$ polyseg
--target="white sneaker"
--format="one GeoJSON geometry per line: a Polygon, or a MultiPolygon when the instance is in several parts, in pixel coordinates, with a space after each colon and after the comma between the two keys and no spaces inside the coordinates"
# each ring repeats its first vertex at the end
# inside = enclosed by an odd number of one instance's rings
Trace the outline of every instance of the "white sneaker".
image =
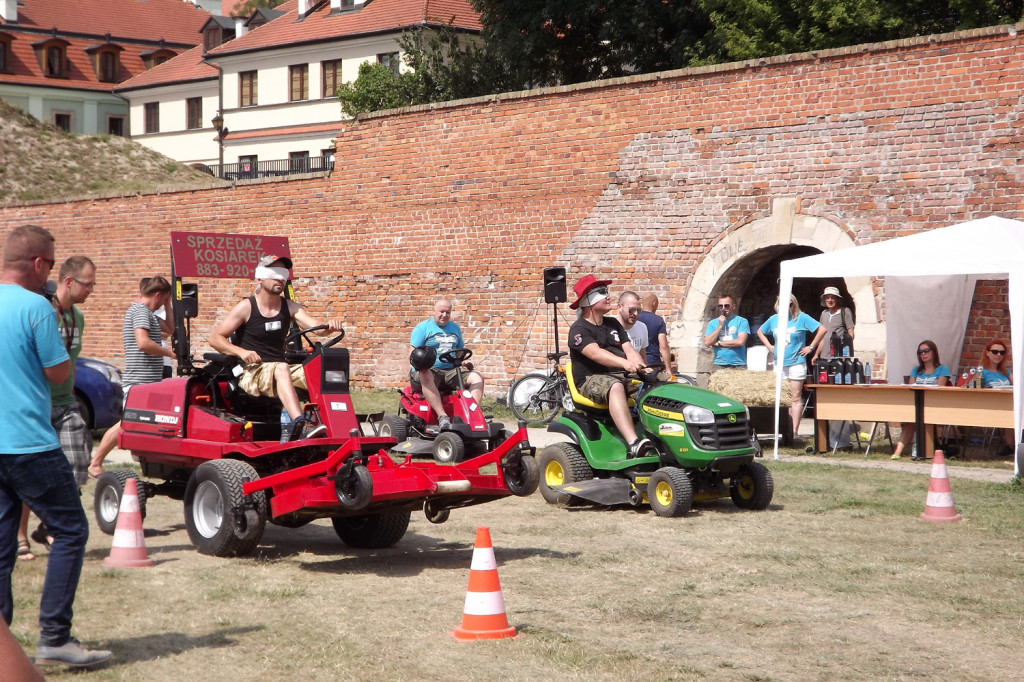
{"type": "Polygon", "coordinates": [[[104,650],[90,650],[83,648],[75,638],[69,638],[68,642],[58,647],[38,645],[35,660],[36,665],[57,665],[81,668],[98,664],[106,661],[112,656],[112,652],[104,650]]]}

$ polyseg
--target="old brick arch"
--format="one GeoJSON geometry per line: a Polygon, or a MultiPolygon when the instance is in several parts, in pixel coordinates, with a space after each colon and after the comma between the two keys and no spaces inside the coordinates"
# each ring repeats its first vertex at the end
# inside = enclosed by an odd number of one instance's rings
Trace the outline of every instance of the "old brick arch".
{"type": "MultiPolygon", "coordinates": [[[[826,218],[800,213],[800,203],[798,198],[778,198],[773,201],[771,214],[732,229],[714,244],[695,268],[680,315],[669,330],[669,341],[677,357],[677,366],[681,371],[706,376],[712,365],[712,354],[702,346],[703,333],[719,294],[732,293],[742,299],[752,278],[769,262],[783,255],[798,257],[812,253],[844,249],[856,245],[850,233],[838,223],[826,218]]],[[[871,359],[884,352],[884,333],[871,278],[847,278],[844,282],[857,312],[858,352],[871,359]]],[[[761,301],[774,301],[777,291],[757,292],[761,301]]],[[[818,288],[817,281],[810,281],[804,286],[818,288]]]]}

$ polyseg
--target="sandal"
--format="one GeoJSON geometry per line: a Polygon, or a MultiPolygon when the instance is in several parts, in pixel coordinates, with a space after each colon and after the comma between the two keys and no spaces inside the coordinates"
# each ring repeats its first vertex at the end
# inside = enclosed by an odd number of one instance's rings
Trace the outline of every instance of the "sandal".
{"type": "Polygon", "coordinates": [[[31,550],[31,546],[27,540],[19,540],[17,547],[17,556],[19,561],[30,561],[35,559],[36,557],[31,550]]]}
{"type": "Polygon", "coordinates": [[[51,548],[51,544],[53,540],[52,536],[48,536],[47,528],[41,523],[30,535],[31,539],[40,544],[45,546],[48,550],[51,548]]]}

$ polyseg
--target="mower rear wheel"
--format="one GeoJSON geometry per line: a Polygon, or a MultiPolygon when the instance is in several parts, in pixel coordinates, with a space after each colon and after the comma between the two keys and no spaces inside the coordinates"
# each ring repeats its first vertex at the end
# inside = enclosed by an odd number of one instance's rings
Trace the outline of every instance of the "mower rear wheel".
{"type": "Polygon", "coordinates": [[[465,454],[465,444],[461,436],[455,433],[449,432],[443,432],[435,438],[433,445],[433,454],[435,461],[441,464],[454,464],[463,461],[465,454]]]}
{"type": "Polygon", "coordinates": [[[773,497],[774,485],[770,471],[763,464],[752,462],[745,466],[730,479],[730,495],[737,508],[753,510],[765,510],[769,505],[773,497]]]}
{"type": "Polygon", "coordinates": [[[98,528],[105,534],[110,535],[114,534],[124,488],[126,481],[130,478],[135,478],[138,495],[138,499],[141,518],[145,520],[146,512],[146,496],[144,487],[140,478],[132,470],[116,469],[103,473],[97,480],[94,496],[94,515],[96,519],[98,528]]]}
{"type": "Polygon", "coordinates": [[[332,524],[338,537],[347,545],[354,548],[369,549],[378,549],[390,547],[397,543],[404,535],[408,527],[411,515],[409,510],[402,511],[384,512],[379,514],[339,517],[332,518],[332,524]]]}
{"type": "Polygon", "coordinates": [[[560,442],[551,445],[542,450],[538,459],[538,466],[540,470],[540,479],[539,486],[541,494],[548,503],[563,506],[580,503],[581,499],[567,493],[557,492],[553,487],[594,478],[594,473],[586,458],[578,446],[573,443],[560,442]]]}
{"type": "Polygon", "coordinates": [[[371,502],[373,491],[373,485],[372,476],[365,466],[357,465],[352,468],[350,475],[344,479],[340,477],[335,478],[335,493],[339,503],[343,508],[349,511],[357,511],[366,507],[371,502]]]}
{"type": "Polygon", "coordinates": [[[383,437],[393,437],[400,442],[404,441],[408,438],[409,428],[409,424],[407,420],[397,415],[386,415],[383,419],[379,428],[379,435],[383,437]]]}
{"type": "Polygon", "coordinates": [[[648,499],[652,509],[657,515],[665,517],[678,517],[683,515],[691,509],[693,500],[692,484],[685,471],[676,467],[665,467],[652,474],[648,486],[648,499]]]}
{"type": "Polygon", "coordinates": [[[510,466],[503,469],[503,479],[510,492],[515,496],[524,497],[531,495],[537,490],[540,480],[540,470],[536,459],[531,455],[521,455],[519,466],[510,466]]]}
{"type": "Polygon", "coordinates": [[[250,464],[236,460],[221,459],[204,462],[189,477],[184,496],[184,511],[186,527],[190,540],[200,553],[221,557],[245,556],[252,553],[262,537],[268,514],[268,504],[265,491],[258,491],[247,498],[242,491],[243,482],[259,480],[259,475],[250,464]]]}

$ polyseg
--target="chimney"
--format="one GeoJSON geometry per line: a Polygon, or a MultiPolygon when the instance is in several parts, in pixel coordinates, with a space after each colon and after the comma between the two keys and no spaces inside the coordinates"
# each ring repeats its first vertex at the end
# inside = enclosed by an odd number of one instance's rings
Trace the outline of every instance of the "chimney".
{"type": "Polygon", "coordinates": [[[338,13],[341,9],[341,0],[330,0],[331,13],[338,13]]]}
{"type": "Polygon", "coordinates": [[[234,19],[235,35],[236,39],[241,37],[249,31],[245,25],[246,18],[242,17],[238,17],[234,19]]]}
{"type": "Polygon", "coordinates": [[[17,23],[18,19],[17,6],[19,0],[0,0],[0,18],[9,23],[17,23]]]}
{"type": "Polygon", "coordinates": [[[310,0],[298,0],[298,5],[297,10],[299,18],[303,18],[309,10],[310,0]]]}

